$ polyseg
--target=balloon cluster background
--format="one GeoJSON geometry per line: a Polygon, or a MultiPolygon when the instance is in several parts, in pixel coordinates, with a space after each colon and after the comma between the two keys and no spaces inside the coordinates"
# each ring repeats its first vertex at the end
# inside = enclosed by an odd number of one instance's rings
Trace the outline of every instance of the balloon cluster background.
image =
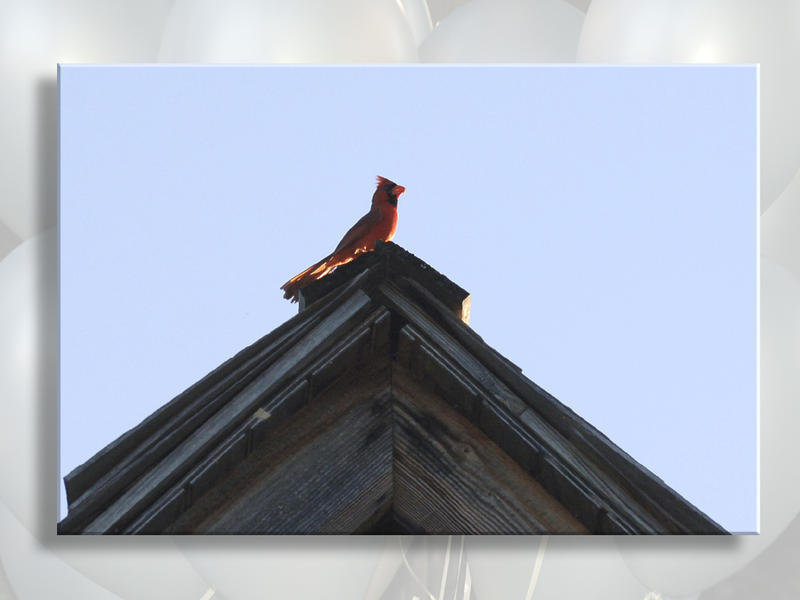
{"type": "Polygon", "coordinates": [[[364,62],[513,62],[760,63],[761,189],[761,319],[760,323],[761,535],[731,540],[661,539],[550,539],[545,552],[537,538],[503,539],[467,538],[463,549],[472,587],[478,598],[557,597],[711,597],[731,581],[760,581],[774,589],[797,587],[797,572],[771,570],[758,557],[800,544],[797,522],[800,494],[791,459],[800,451],[794,429],[800,415],[796,400],[800,395],[800,166],[800,3],[793,0],[404,0],[233,0],[222,4],[208,0],[72,0],[8,0],[0,6],[0,138],[4,141],[0,166],[0,498],[0,597],[27,599],[56,596],[91,598],[242,598],[287,595],[298,597],[381,598],[401,569],[411,570],[436,597],[449,544],[441,539],[398,545],[396,540],[230,539],[214,545],[200,540],[57,540],[54,535],[58,404],[55,396],[58,360],[56,235],[57,201],[57,106],[55,68],[57,62],[359,63],[364,62]]]}

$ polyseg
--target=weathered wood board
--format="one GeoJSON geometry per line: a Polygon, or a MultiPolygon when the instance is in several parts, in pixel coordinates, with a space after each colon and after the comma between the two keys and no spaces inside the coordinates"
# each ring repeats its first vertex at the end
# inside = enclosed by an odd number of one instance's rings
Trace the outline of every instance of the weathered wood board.
{"type": "Polygon", "coordinates": [[[588,533],[587,529],[578,521],[535,480],[463,415],[419,383],[404,367],[396,364],[393,369],[392,386],[394,399],[395,475],[394,510],[400,520],[428,533],[458,534],[588,533]]]}
{"type": "Polygon", "coordinates": [[[248,533],[483,533],[725,533],[717,525],[585,421],[525,377],[517,366],[491,348],[468,326],[469,294],[420,260],[392,244],[384,244],[303,291],[300,313],[216,369],[65,477],[70,512],[59,525],[59,533],[248,533]]]}
{"type": "Polygon", "coordinates": [[[256,533],[348,533],[367,529],[389,509],[392,501],[392,436],[391,405],[388,392],[388,361],[343,378],[302,408],[286,426],[267,436],[250,455],[196,502],[165,533],[251,534],[256,533]]]}

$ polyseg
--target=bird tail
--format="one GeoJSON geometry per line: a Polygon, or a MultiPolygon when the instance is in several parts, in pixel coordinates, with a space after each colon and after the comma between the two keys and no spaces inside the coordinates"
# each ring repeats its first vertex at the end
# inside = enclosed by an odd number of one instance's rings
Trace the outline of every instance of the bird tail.
{"type": "Polygon", "coordinates": [[[318,262],[312,265],[286,282],[280,289],[284,290],[284,298],[289,299],[293,302],[297,302],[300,289],[304,287],[309,283],[326,275],[337,265],[329,263],[334,254],[330,254],[318,262]]]}

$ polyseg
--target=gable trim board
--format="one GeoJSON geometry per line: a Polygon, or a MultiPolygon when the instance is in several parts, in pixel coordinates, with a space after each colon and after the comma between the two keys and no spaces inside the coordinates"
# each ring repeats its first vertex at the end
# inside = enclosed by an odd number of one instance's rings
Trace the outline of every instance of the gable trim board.
{"type": "Polygon", "coordinates": [[[423,262],[393,243],[382,244],[301,291],[300,313],[223,364],[65,477],[70,512],[59,525],[59,534],[158,533],[594,533],[631,534],[664,533],[725,534],[719,526],[563,404],[525,377],[519,368],[483,342],[469,326],[469,294],[423,262]]]}

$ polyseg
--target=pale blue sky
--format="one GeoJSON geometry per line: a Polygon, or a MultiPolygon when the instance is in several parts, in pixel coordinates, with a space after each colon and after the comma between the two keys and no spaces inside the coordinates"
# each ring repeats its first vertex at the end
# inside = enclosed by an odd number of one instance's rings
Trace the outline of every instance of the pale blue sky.
{"type": "Polygon", "coordinates": [[[61,471],[65,474],[226,359],[296,313],[278,289],[285,280],[331,251],[348,227],[368,209],[376,174],[405,186],[396,241],[472,293],[472,328],[531,377],[731,532],[756,530],[756,314],[757,198],[756,67],[442,67],[109,67],[61,66],[61,471]]]}

